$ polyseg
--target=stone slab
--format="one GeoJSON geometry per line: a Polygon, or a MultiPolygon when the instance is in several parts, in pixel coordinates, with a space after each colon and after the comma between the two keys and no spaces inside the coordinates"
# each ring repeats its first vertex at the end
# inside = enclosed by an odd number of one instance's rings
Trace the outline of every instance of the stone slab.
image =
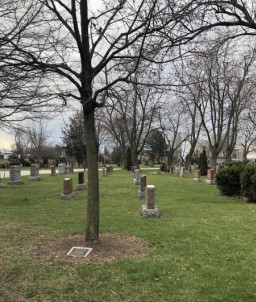
{"type": "Polygon", "coordinates": [[[8,181],[8,184],[11,185],[20,185],[24,183],[22,180],[17,180],[15,181],[8,181]]]}
{"type": "Polygon", "coordinates": [[[83,184],[77,184],[77,189],[78,191],[82,191],[87,189],[87,184],[85,183],[83,184]]]}
{"type": "Polygon", "coordinates": [[[62,200],[68,200],[72,199],[75,195],[73,192],[69,194],[61,194],[60,197],[62,200]]]}
{"type": "Polygon", "coordinates": [[[156,207],[153,209],[149,209],[145,206],[147,205],[142,205],[141,209],[141,213],[143,217],[159,218],[160,217],[160,213],[157,207],[156,207]]]}
{"type": "Polygon", "coordinates": [[[211,180],[207,179],[205,180],[207,184],[212,185],[216,184],[215,183],[215,180],[211,180]]]}
{"type": "Polygon", "coordinates": [[[201,182],[201,178],[194,178],[194,181],[201,182]]]}
{"type": "Polygon", "coordinates": [[[29,176],[29,178],[28,179],[32,181],[39,181],[40,180],[40,176],[29,176]]]}
{"type": "Polygon", "coordinates": [[[86,257],[90,254],[93,249],[92,248],[84,247],[72,247],[67,254],[68,256],[79,257],[86,257]]]}

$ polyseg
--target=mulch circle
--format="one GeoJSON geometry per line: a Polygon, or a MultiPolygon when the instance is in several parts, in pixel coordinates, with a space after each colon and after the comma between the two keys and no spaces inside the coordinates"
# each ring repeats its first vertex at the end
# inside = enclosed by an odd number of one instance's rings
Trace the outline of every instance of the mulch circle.
{"type": "Polygon", "coordinates": [[[102,263],[110,262],[115,260],[122,259],[128,257],[138,257],[145,256],[148,251],[148,246],[146,242],[134,236],[115,234],[101,234],[100,237],[100,243],[96,244],[91,244],[85,245],[85,235],[77,235],[60,238],[50,242],[48,242],[37,247],[37,248],[34,252],[34,256],[37,258],[42,258],[52,260],[62,260],[75,262],[102,263]],[[92,252],[86,257],[77,257],[67,256],[67,254],[72,247],[89,247],[93,248],[92,252]]]}

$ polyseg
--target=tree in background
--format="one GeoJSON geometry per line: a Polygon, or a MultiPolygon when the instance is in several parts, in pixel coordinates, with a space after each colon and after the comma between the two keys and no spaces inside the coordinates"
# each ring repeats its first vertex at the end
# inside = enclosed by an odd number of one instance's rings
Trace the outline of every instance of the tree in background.
{"type": "Polygon", "coordinates": [[[199,162],[199,168],[202,176],[208,175],[207,174],[208,166],[206,153],[206,149],[204,147],[203,150],[201,154],[200,153],[199,162]]]}
{"type": "Polygon", "coordinates": [[[62,131],[62,142],[64,146],[67,155],[75,158],[79,166],[83,166],[85,169],[86,165],[86,158],[87,160],[86,151],[86,143],[85,138],[84,123],[83,114],[81,111],[77,111],[74,115],[74,116],[69,118],[69,123],[62,131]]]}
{"type": "Polygon", "coordinates": [[[147,155],[152,162],[153,164],[155,160],[156,161],[159,163],[162,157],[163,158],[166,154],[166,144],[165,139],[161,131],[157,129],[154,129],[149,135],[146,141],[145,148],[144,150],[147,155]]]}
{"type": "Polygon", "coordinates": [[[131,148],[129,147],[128,147],[126,152],[125,167],[128,171],[132,171],[131,170],[132,164],[133,166],[132,159],[131,148]]]}

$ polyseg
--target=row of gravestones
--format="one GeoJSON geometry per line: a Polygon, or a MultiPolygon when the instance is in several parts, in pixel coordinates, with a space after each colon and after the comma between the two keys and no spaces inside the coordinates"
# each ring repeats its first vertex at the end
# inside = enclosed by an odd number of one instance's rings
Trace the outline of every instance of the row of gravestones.
{"type": "MultiPolygon", "coordinates": [[[[64,200],[72,199],[75,195],[73,191],[73,187],[72,180],[71,178],[65,178],[63,182],[63,192],[60,197],[62,198],[60,199],[66,199],[64,200]]],[[[80,190],[84,190],[87,188],[87,184],[84,181],[84,172],[78,172],[78,181],[77,190],[82,191],[80,190]]],[[[107,176],[114,171],[112,166],[106,166],[108,167],[103,167],[103,172],[102,176],[107,176]]]]}
{"type": "Polygon", "coordinates": [[[145,204],[142,205],[141,209],[141,213],[143,217],[160,217],[160,213],[156,205],[155,204],[155,186],[153,185],[147,185],[146,182],[146,175],[140,175],[140,169],[137,169],[133,166],[131,170],[132,172],[134,183],[135,185],[139,185],[139,189],[138,196],[140,199],[144,199],[146,200],[145,204]]]}
{"type": "MultiPolygon", "coordinates": [[[[205,180],[207,184],[215,184],[215,170],[213,169],[208,169],[207,172],[207,179],[205,180]]],[[[184,177],[185,175],[185,168],[183,167],[179,167],[181,168],[176,168],[175,174],[181,177],[184,177]]],[[[195,181],[200,182],[201,180],[201,172],[200,170],[196,170],[194,175],[194,179],[195,181]]]]}
{"type": "MultiPolygon", "coordinates": [[[[9,170],[10,174],[8,184],[13,185],[18,185],[23,184],[23,182],[21,178],[21,167],[18,165],[12,165],[9,170]]],[[[64,199],[70,199],[74,196],[73,189],[72,179],[70,178],[65,178],[63,182],[63,193],[61,194],[61,198],[64,199]]],[[[39,171],[39,165],[37,164],[32,164],[31,163],[29,180],[33,180],[37,181],[40,180],[39,171]]],[[[81,191],[86,189],[87,185],[84,180],[84,172],[82,172],[84,171],[78,172],[78,179],[77,190],[81,191]]],[[[59,174],[63,174],[67,173],[67,168],[66,170],[65,164],[59,164],[58,169],[59,167],[59,174]]],[[[57,176],[56,169],[53,165],[51,168],[51,176],[57,176]]],[[[4,187],[2,183],[1,182],[1,177],[0,179],[0,188],[4,187]]]]}

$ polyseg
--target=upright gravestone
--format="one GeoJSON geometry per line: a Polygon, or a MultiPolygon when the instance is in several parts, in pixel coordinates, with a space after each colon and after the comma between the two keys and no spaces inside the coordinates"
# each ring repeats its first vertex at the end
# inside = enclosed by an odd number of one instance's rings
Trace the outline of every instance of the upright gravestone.
{"type": "Polygon", "coordinates": [[[186,168],[182,167],[180,169],[180,177],[184,177],[185,175],[185,169],[186,168]]]}
{"type": "Polygon", "coordinates": [[[196,170],[195,172],[194,179],[195,181],[200,182],[201,180],[201,171],[200,170],[196,170]]]}
{"type": "Polygon", "coordinates": [[[58,163],[58,168],[59,174],[65,174],[66,172],[66,164],[64,163],[60,163],[59,165],[58,163]]]}
{"type": "Polygon", "coordinates": [[[84,180],[84,172],[82,171],[80,172],[78,172],[78,179],[77,190],[81,191],[86,189],[86,184],[84,180]]]}
{"type": "Polygon", "coordinates": [[[139,197],[140,199],[144,199],[146,194],[146,175],[142,175],[140,179],[140,184],[139,197]]]}
{"type": "Polygon", "coordinates": [[[3,188],[4,188],[4,186],[2,182],[1,173],[0,176],[0,189],[3,188]]]}
{"type": "Polygon", "coordinates": [[[153,185],[147,185],[146,188],[146,205],[142,205],[141,212],[143,217],[159,217],[160,215],[158,208],[155,205],[155,186],[153,185]]]}
{"type": "Polygon", "coordinates": [[[39,164],[31,164],[30,169],[30,173],[29,180],[37,181],[40,180],[39,171],[39,164]]]}
{"type": "Polygon", "coordinates": [[[106,166],[106,172],[108,176],[112,171],[112,167],[110,166],[106,166]]]}
{"type": "Polygon", "coordinates": [[[207,172],[207,176],[206,183],[209,184],[215,184],[215,176],[214,169],[208,169],[207,172]]]}
{"type": "Polygon", "coordinates": [[[180,167],[176,168],[175,173],[178,177],[180,174],[180,168],[178,168],[180,167]]]}
{"type": "Polygon", "coordinates": [[[54,176],[56,176],[57,175],[56,170],[56,168],[53,164],[51,167],[51,174],[49,175],[54,176]]]}
{"type": "Polygon", "coordinates": [[[138,169],[136,169],[134,173],[134,183],[135,185],[139,185],[140,183],[140,170],[138,169]]]}
{"type": "Polygon", "coordinates": [[[11,165],[10,168],[10,177],[8,183],[8,184],[13,185],[18,185],[23,184],[23,181],[21,179],[21,167],[18,165],[11,165]]]}
{"type": "Polygon", "coordinates": [[[102,175],[105,176],[107,176],[106,167],[103,167],[103,171],[102,175]]]}
{"type": "Polygon", "coordinates": [[[73,188],[72,179],[70,178],[65,178],[63,182],[63,192],[60,197],[62,198],[60,199],[66,199],[66,200],[70,199],[74,197],[73,188]]]}

